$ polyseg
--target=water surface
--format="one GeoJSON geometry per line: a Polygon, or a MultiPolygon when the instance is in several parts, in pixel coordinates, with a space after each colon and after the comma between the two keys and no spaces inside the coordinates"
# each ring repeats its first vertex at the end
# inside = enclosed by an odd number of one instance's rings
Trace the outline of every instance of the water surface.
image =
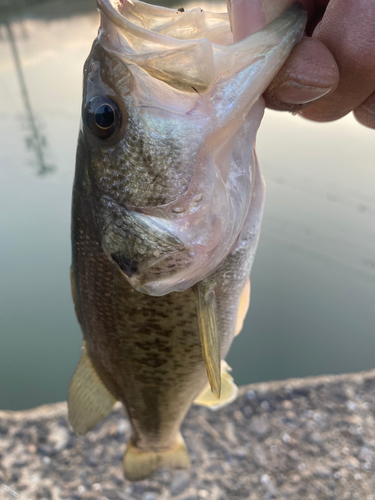
{"type": "MultiPolygon", "coordinates": [[[[351,116],[330,124],[315,124],[291,115],[267,111],[258,138],[258,155],[267,184],[267,199],[261,238],[252,273],[252,300],[244,330],[234,343],[228,358],[238,384],[271,379],[364,370],[375,367],[375,160],[375,132],[360,126],[351,116]]],[[[92,1],[65,2],[61,0],[37,5],[21,18],[2,18],[0,29],[0,236],[0,409],[20,409],[65,399],[69,381],[80,355],[81,335],[74,313],[70,293],[69,273],[70,259],[70,204],[81,101],[82,67],[97,31],[98,17],[92,1]]]]}

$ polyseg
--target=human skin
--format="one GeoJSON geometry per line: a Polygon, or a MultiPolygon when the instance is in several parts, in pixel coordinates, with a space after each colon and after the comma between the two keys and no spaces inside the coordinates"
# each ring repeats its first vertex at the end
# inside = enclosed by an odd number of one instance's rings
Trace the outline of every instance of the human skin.
{"type": "MultiPolygon", "coordinates": [[[[299,0],[309,13],[306,35],[294,49],[286,63],[271,84],[264,95],[267,107],[279,110],[298,112],[304,117],[315,121],[324,122],[338,119],[353,111],[356,118],[360,123],[371,128],[375,127],[375,0],[299,0]]],[[[296,0],[228,0],[233,33],[236,41],[263,27],[281,10],[288,8],[296,0]]]]}

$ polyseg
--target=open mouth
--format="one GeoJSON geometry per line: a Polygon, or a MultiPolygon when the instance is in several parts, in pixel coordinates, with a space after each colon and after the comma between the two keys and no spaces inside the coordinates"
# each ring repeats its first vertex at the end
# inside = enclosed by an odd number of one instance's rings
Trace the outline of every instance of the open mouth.
{"type": "Polygon", "coordinates": [[[156,40],[154,35],[159,36],[159,44],[163,37],[178,40],[194,40],[205,37],[207,40],[217,42],[219,38],[224,46],[233,43],[233,38],[229,23],[229,18],[227,12],[216,13],[204,11],[200,8],[194,8],[188,11],[152,5],[140,1],[118,0],[98,0],[98,7],[114,24],[129,31],[132,36],[137,32],[145,38],[156,40]]]}
{"type": "MultiPolygon", "coordinates": [[[[214,14],[197,9],[185,12],[148,5],[142,2],[126,0],[98,0],[101,19],[98,42],[107,54],[122,62],[131,73],[133,98],[137,105],[129,110],[144,124],[150,126],[155,118],[178,117],[181,128],[172,127],[167,131],[170,141],[183,137],[183,144],[194,143],[194,152],[199,151],[193,159],[190,146],[183,149],[187,165],[196,160],[194,184],[189,180],[192,192],[205,193],[203,202],[196,211],[176,215],[158,207],[150,207],[142,213],[135,207],[130,211],[104,196],[97,206],[97,220],[101,241],[106,254],[118,267],[135,289],[154,295],[162,295],[174,291],[183,291],[205,278],[221,264],[236,243],[250,208],[256,169],[256,158],[253,151],[255,136],[262,117],[263,107],[261,96],[288,56],[294,44],[302,36],[306,17],[301,8],[294,7],[264,28],[234,45],[227,36],[231,35],[227,13],[214,14]],[[210,124],[209,129],[203,127],[202,122],[210,124]]],[[[151,143],[160,136],[149,134],[146,139],[151,143]]],[[[139,179],[135,174],[136,189],[141,190],[139,179]]]]}

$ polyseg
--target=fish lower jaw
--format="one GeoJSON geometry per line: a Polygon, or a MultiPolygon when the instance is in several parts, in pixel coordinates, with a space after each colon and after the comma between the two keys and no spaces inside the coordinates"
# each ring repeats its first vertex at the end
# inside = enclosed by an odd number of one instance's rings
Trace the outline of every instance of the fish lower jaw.
{"type": "Polygon", "coordinates": [[[213,259],[204,253],[195,255],[193,253],[189,254],[190,259],[184,260],[185,255],[179,255],[177,251],[176,255],[181,259],[178,265],[168,265],[167,257],[163,260],[158,260],[157,264],[144,266],[140,265],[135,273],[130,273],[118,266],[123,276],[136,291],[147,295],[156,296],[162,296],[172,292],[184,292],[214,272],[222,260],[213,259]]]}
{"type": "Polygon", "coordinates": [[[186,282],[186,276],[189,276],[192,257],[185,252],[180,252],[170,253],[165,256],[155,259],[148,263],[140,263],[128,258],[119,252],[116,254],[111,254],[110,257],[114,264],[119,270],[123,276],[136,291],[146,294],[146,295],[159,296],[165,295],[173,291],[184,291],[190,286],[186,282]]]}

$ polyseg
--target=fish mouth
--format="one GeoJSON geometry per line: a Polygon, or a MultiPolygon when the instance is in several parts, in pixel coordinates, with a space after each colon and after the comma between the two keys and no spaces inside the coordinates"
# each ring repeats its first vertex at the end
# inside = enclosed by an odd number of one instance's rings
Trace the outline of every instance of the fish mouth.
{"type": "MultiPolygon", "coordinates": [[[[103,196],[97,207],[97,226],[104,251],[135,289],[151,295],[163,295],[173,291],[184,291],[213,272],[225,259],[236,244],[250,207],[256,167],[255,139],[264,109],[261,96],[288,57],[293,46],[302,36],[307,16],[301,7],[293,7],[265,28],[239,42],[233,44],[225,33],[230,33],[228,14],[213,14],[199,9],[180,13],[175,10],[151,6],[135,0],[97,0],[102,19],[97,42],[107,54],[122,62],[131,73],[134,108],[129,107],[129,114],[145,125],[164,122],[154,122],[155,117],[178,117],[182,128],[174,127],[168,133],[172,142],[177,138],[187,145],[180,156],[184,167],[190,168],[194,160],[194,176],[189,181],[183,180],[190,194],[204,193],[202,203],[176,215],[168,205],[148,205],[136,199],[137,191],[142,189],[138,172],[134,177],[135,193],[132,211],[126,209],[126,192],[121,193],[122,207],[108,197],[103,196]],[[186,26],[196,29],[195,33],[187,33],[186,26]]],[[[146,138],[148,144],[160,146],[165,139],[159,131],[165,128],[152,126],[152,131],[146,138]]],[[[173,203],[181,203],[178,209],[187,204],[187,195],[183,200],[178,197],[173,203]]],[[[179,178],[171,170],[171,175],[179,182],[179,178]]]]}
{"type": "Polygon", "coordinates": [[[188,272],[194,257],[188,246],[181,241],[177,234],[178,230],[168,221],[126,209],[112,198],[105,195],[95,199],[94,204],[98,231],[103,249],[108,258],[113,262],[123,275],[136,290],[152,295],[163,295],[179,288],[176,283],[181,281],[181,274],[188,272]]]}
{"type": "Polygon", "coordinates": [[[211,41],[212,31],[215,31],[215,37],[226,38],[226,45],[233,42],[233,36],[230,28],[228,12],[217,13],[205,11],[198,7],[182,12],[178,10],[150,4],[136,0],[97,0],[98,8],[114,25],[125,30],[132,36],[138,36],[148,41],[157,41],[162,44],[164,38],[169,45],[170,39],[181,40],[195,40],[204,37],[211,41]],[[209,30],[205,24],[209,24],[209,30]]]}
{"type": "Polygon", "coordinates": [[[302,7],[294,6],[264,29],[259,31],[239,42],[234,43],[227,12],[221,13],[214,13],[198,8],[181,12],[177,10],[151,5],[135,0],[98,0],[98,8],[101,14],[101,22],[98,38],[100,44],[107,52],[117,55],[126,63],[140,67],[152,77],[176,89],[192,93],[204,93],[223,79],[230,79],[235,75],[259,60],[267,61],[270,68],[267,75],[267,82],[265,72],[261,72],[262,88],[255,100],[260,96],[281,67],[291,50],[289,40],[294,37],[294,41],[301,38],[307,17],[302,7]],[[180,59],[184,61],[183,68],[175,62],[180,59]],[[270,55],[272,51],[277,53],[274,61],[270,55]]]}
{"type": "Polygon", "coordinates": [[[228,46],[233,44],[233,36],[230,27],[227,13],[210,13],[197,8],[182,13],[176,10],[147,4],[140,1],[116,0],[98,0],[98,7],[101,14],[101,24],[98,37],[99,43],[107,52],[115,54],[125,62],[141,68],[158,81],[163,81],[173,88],[194,94],[204,92],[210,87],[217,77],[212,52],[212,42],[222,46],[228,46]],[[185,60],[183,72],[175,61],[181,58],[185,60]],[[202,61],[202,66],[196,61],[202,61]]]}

